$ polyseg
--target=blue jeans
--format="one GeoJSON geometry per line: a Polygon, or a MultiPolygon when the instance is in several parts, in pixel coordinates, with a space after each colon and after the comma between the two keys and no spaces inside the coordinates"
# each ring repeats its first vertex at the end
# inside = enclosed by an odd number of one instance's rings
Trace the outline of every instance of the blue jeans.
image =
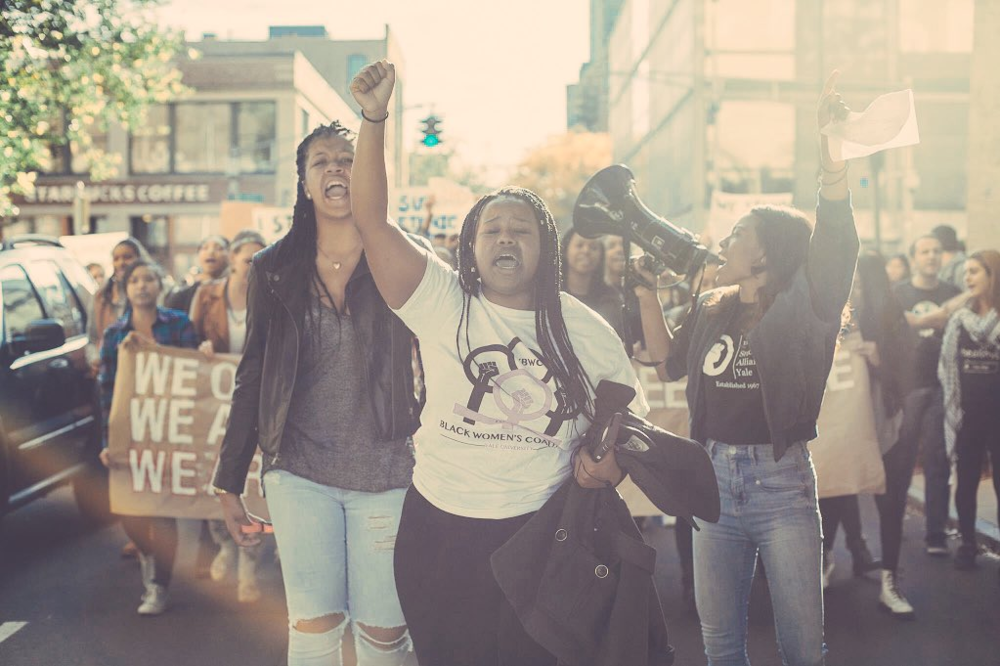
{"type": "Polygon", "coordinates": [[[926,527],[925,540],[930,544],[943,544],[946,537],[945,530],[949,512],[951,463],[947,452],[944,431],[944,409],[942,388],[938,386],[929,388],[919,388],[909,392],[904,401],[900,439],[909,442],[918,442],[925,478],[925,505],[926,527]]]}
{"type": "Polygon", "coordinates": [[[408,637],[390,644],[384,644],[370,637],[361,625],[378,628],[401,628],[405,623],[395,588],[393,562],[395,544],[405,489],[374,493],[344,490],[312,482],[283,470],[270,470],[264,477],[268,505],[282,562],[282,571],[289,617],[288,666],[339,666],[342,662],[341,645],[346,626],[350,621],[355,641],[358,666],[393,666],[403,663],[410,648],[408,637]],[[341,613],[345,619],[337,628],[321,633],[302,632],[295,627],[299,621],[314,620],[341,613]]]}
{"type": "Polygon", "coordinates": [[[721,517],[717,524],[700,522],[701,530],[694,533],[694,562],[696,601],[709,666],[748,666],[747,629],[750,592],[759,552],[766,569],[774,616],[779,651],[785,666],[815,666],[824,664],[823,607],[821,572],[822,539],[814,473],[809,452],[804,443],[793,444],[776,463],[771,446],[732,446],[709,440],[708,448],[718,480],[721,498],[721,517]]]}

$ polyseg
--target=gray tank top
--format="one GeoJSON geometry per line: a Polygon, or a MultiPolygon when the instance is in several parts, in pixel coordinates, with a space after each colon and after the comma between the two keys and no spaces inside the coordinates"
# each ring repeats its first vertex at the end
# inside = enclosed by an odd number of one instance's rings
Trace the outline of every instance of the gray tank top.
{"type": "Polygon", "coordinates": [[[365,373],[364,352],[350,316],[340,315],[314,300],[305,321],[294,388],[278,457],[268,465],[268,469],[282,469],[317,483],[348,490],[379,492],[409,486],[412,477],[413,455],[408,440],[382,441],[379,437],[371,406],[365,373]]]}

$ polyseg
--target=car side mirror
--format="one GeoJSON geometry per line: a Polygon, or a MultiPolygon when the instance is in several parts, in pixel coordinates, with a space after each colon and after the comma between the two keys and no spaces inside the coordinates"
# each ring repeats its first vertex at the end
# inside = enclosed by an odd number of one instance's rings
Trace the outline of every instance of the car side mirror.
{"type": "Polygon", "coordinates": [[[20,346],[26,353],[35,353],[54,349],[64,345],[66,341],[65,332],[62,325],[58,321],[51,319],[41,319],[30,322],[26,328],[20,346]]]}

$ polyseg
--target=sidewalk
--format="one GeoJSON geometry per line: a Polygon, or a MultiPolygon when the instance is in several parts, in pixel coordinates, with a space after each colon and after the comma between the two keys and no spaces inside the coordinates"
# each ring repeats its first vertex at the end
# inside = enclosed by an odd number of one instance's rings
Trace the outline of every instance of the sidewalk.
{"type": "MultiPolygon", "coordinates": [[[[997,524],[997,500],[991,479],[983,479],[979,484],[977,499],[977,518],[976,527],[980,544],[996,552],[1000,552],[1000,528],[997,524]]],[[[914,474],[909,491],[909,503],[922,512],[924,507],[924,477],[919,471],[914,474]]],[[[957,516],[953,500],[954,484],[952,484],[952,500],[950,504],[950,515],[949,526],[956,529],[958,525],[957,516]]]]}

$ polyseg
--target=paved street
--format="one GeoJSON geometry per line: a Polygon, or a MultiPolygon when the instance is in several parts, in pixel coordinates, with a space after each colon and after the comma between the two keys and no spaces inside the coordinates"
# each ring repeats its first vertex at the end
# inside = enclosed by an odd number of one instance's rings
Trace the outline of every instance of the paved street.
{"type": "MultiPolygon", "coordinates": [[[[285,619],[277,568],[266,568],[263,586],[269,600],[247,608],[235,602],[235,588],[191,578],[191,539],[183,541],[171,611],[158,618],[139,618],[135,613],[140,591],[137,564],[119,558],[118,551],[125,539],[117,525],[94,528],[81,523],[68,491],[63,490],[4,518],[0,542],[0,557],[3,563],[0,585],[0,664],[6,666],[198,666],[211,664],[276,666],[283,663],[285,619]]],[[[872,580],[851,579],[849,553],[838,543],[836,572],[827,599],[827,635],[830,666],[1000,666],[1000,592],[996,559],[982,559],[978,572],[955,572],[949,560],[931,559],[921,551],[922,517],[910,515],[906,520],[903,562],[905,569],[904,590],[918,612],[918,621],[903,624],[877,611],[878,585],[872,580]]],[[[679,607],[680,584],[673,535],[670,529],[653,527],[648,536],[659,551],[658,582],[679,664],[704,664],[697,622],[679,607]]],[[[778,666],[765,585],[756,586],[751,617],[751,655],[754,666],[778,666]]],[[[877,525],[870,497],[862,503],[870,543],[877,553],[877,525]]]]}

